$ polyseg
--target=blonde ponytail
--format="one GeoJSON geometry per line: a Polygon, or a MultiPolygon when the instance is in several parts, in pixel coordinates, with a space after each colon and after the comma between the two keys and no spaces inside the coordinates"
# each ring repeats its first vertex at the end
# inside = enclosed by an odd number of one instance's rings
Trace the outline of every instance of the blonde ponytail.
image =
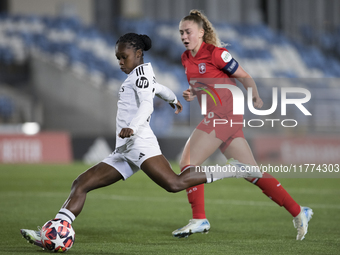
{"type": "Polygon", "coordinates": [[[189,15],[183,18],[181,22],[183,21],[187,21],[188,20],[193,21],[199,25],[200,27],[204,29],[204,33],[203,40],[206,43],[211,44],[215,46],[219,47],[223,46],[213,26],[206,16],[200,11],[196,9],[194,9],[190,11],[189,15]]]}

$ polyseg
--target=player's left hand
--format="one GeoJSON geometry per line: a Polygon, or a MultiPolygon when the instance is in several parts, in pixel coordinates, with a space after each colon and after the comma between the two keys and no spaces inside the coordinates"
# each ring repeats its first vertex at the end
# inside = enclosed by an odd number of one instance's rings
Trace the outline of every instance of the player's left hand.
{"type": "Polygon", "coordinates": [[[258,108],[262,108],[263,104],[263,102],[261,98],[260,99],[259,95],[253,97],[253,101],[254,107],[258,108]]]}
{"type": "Polygon", "coordinates": [[[120,131],[119,136],[119,137],[124,138],[133,136],[133,130],[129,128],[124,128],[120,131]]]}
{"type": "Polygon", "coordinates": [[[181,112],[183,108],[179,100],[178,99],[176,104],[170,103],[169,103],[172,108],[175,109],[176,109],[176,108],[177,106],[177,110],[175,112],[175,114],[177,114],[181,112]]]}

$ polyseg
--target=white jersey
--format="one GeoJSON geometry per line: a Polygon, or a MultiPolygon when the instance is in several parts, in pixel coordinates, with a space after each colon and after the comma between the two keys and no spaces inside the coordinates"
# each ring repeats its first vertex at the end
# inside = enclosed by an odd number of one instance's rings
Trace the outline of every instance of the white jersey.
{"type": "Polygon", "coordinates": [[[164,86],[157,83],[155,77],[151,63],[146,63],[138,66],[132,71],[129,73],[127,78],[120,87],[118,101],[118,107],[116,121],[116,148],[120,147],[125,144],[132,142],[137,137],[145,139],[156,137],[150,127],[149,123],[153,109],[153,99],[156,93],[164,100],[173,103],[177,103],[177,98],[171,90],[164,86]],[[122,128],[131,128],[133,131],[133,136],[130,138],[125,138],[123,139],[118,136],[122,128]]]}

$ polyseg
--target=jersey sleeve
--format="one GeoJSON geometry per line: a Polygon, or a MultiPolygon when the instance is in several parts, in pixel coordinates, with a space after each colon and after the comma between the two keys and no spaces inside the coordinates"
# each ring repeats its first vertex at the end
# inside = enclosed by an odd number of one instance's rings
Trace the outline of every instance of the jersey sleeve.
{"type": "Polygon", "coordinates": [[[136,113],[129,126],[133,130],[135,135],[138,131],[138,128],[148,120],[153,111],[153,100],[155,93],[155,81],[153,72],[151,66],[147,65],[142,65],[135,69],[136,75],[135,73],[133,88],[135,91],[137,96],[137,100],[139,104],[139,107],[136,113]]]}
{"type": "Polygon", "coordinates": [[[217,68],[223,71],[227,74],[230,75],[234,74],[237,69],[239,65],[238,63],[226,49],[222,48],[216,48],[213,53],[212,56],[212,61],[217,68]]]}
{"type": "Polygon", "coordinates": [[[156,96],[157,96],[163,100],[169,103],[176,104],[177,102],[178,101],[176,96],[172,90],[165,86],[156,82],[155,87],[155,92],[156,96]]]}

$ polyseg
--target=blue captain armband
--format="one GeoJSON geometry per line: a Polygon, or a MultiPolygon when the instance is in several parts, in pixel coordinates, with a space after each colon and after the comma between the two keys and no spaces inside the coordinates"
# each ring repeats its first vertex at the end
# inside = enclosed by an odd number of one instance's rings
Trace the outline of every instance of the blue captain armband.
{"type": "Polygon", "coordinates": [[[228,64],[222,69],[226,74],[230,75],[234,74],[237,69],[239,65],[237,61],[233,58],[228,62],[228,64]]]}

